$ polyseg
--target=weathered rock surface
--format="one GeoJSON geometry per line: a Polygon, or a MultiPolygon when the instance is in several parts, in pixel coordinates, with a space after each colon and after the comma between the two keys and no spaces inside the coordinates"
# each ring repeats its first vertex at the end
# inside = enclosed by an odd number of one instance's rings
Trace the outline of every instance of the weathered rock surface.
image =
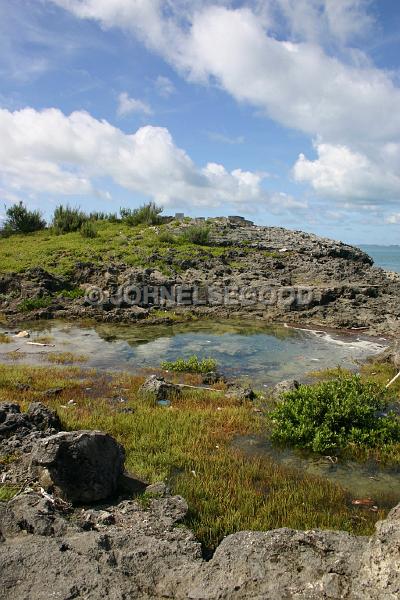
{"type": "Polygon", "coordinates": [[[125,453],[123,448],[110,435],[97,431],[76,431],[72,432],[61,432],[37,441],[33,447],[31,455],[31,476],[38,478],[43,487],[56,490],[59,495],[70,502],[96,502],[110,497],[117,491],[119,478],[123,474],[125,453]]]}
{"type": "Polygon", "coordinates": [[[183,498],[167,496],[152,499],[147,509],[134,500],[127,500],[113,506],[104,505],[95,509],[84,509],[67,517],[48,500],[33,492],[17,498],[0,507],[0,569],[2,580],[0,598],[10,600],[37,600],[83,598],[88,600],[140,598],[156,600],[161,598],[203,600],[322,600],[397,600],[400,592],[400,506],[393,510],[386,521],[378,523],[376,534],[370,538],[357,537],[343,532],[317,531],[300,532],[288,529],[280,529],[267,532],[242,532],[228,536],[220,545],[209,562],[202,560],[200,546],[187,528],[174,526],[186,515],[187,507],[183,498]]]}
{"type": "Polygon", "coordinates": [[[156,401],[165,400],[170,400],[180,395],[181,392],[180,387],[169,382],[166,382],[164,378],[155,375],[151,375],[143,384],[138,391],[141,393],[150,396],[156,401]]]}
{"type": "Polygon", "coordinates": [[[77,263],[68,280],[54,276],[38,268],[26,272],[0,276],[0,291],[5,299],[1,307],[10,320],[59,317],[66,318],[87,317],[106,322],[133,321],[145,318],[151,324],[153,313],[155,322],[168,321],[168,311],[164,318],[152,310],[159,307],[159,301],[143,298],[133,306],[124,295],[117,292],[123,287],[164,286],[170,290],[177,286],[187,286],[201,291],[194,305],[171,306],[184,316],[188,310],[208,318],[236,316],[276,321],[289,321],[343,328],[367,328],[370,333],[394,334],[400,332],[400,277],[373,266],[372,259],[362,251],[352,246],[299,231],[291,231],[275,227],[259,227],[220,219],[213,222],[210,244],[225,251],[216,253],[204,248],[189,258],[183,260],[176,246],[161,255],[155,251],[146,267],[131,267],[122,263],[101,265],[77,263]],[[53,295],[69,286],[99,287],[101,298],[96,304],[80,298],[74,300],[53,295]],[[24,314],[18,308],[21,299],[29,297],[34,298],[52,294],[55,298],[48,307],[24,314]],[[150,265],[156,261],[164,262],[166,275],[150,265]],[[220,290],[220,299],[215,301],[215,290],[220,290]]]}
{"type": "Polygon", "coordinates": [[[31,451],[33,445],[38,438],[49,436],[60,431],[61,427],[61,423],[58,415],[43,404],[38,402],[31,403],[26,413],[21,413],[19,405],[14,403],[2,402],[0,405],[0,449],[3,454],[10,454],[14,452],[23,452],[27,453],[31,451]]]}

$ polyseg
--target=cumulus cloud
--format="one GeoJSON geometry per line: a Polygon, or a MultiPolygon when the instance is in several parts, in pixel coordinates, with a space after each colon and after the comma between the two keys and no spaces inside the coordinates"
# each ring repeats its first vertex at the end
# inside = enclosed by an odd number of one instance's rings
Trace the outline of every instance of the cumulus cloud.
{"type": "Polygon", "coordinates": [[[117,114],[120,116],[126,116],[133,113],[142,113],[146,115],[151,115],[152,111],[151,107],[146,103],[138,99],[133,98],[129,97],[128,92],[122,92],[118,98],[118,103],[117,114]]]}
{"type": "Polygon", "coordinates": [[[315,160],[308,160],[302,153],[294,167],[294,175],[297,181],[310,183],[315,190],[322,195],[349,201],[372,202],[390,202],[400,198],[400,177],[395,170],[390,168],[386,161],[382,160],[371,161],[366,154],[354,151],[345,146],[326,144],[316,144],[316,150],[319,157],[315,160]]]}
{"type": "Polygon", "coordinates": [[[196,206],[212,206],[227,205],[244,207],[251,212],[261,205],[267,209],[284,211],[288,207],[302,208],[289,196],[278,199],[264,190],[262,186],[263,175],[239,169],[228,171],[222,164],[210,163],[203,167],[197,167],[184,150],[176,146],[168,130],[160,127],[145,126],[138,129],[135,133],[127,134],[103,120],[98,120],[85,112],[75,112],[68,116],[55,108],[39,111],[27,108],[16,112],[0,109],[0,183],[10,193],[17,193],[21,191],[69,195],[76,194],[106,194],[101,188],[101,179],[107,177],[123,188],[148,197],[164,205],[172,203],[196,206]]]}
{"type": "Polygon", "coordinates": [[[317,192],[341,200],[347,193],[367,202],[385,202],[387,195],[399,201],[398,177],[399,155],[397,147],[400,136],[400,90],[389,73],[373,66],[365,54],[348,47],[352,40],[369,30],[375,22],[368,11],[369,0],[244,0],[240,3],[227,0],[52,0],[79,17],[97,20],[104,27],[119,27],[130,31],[148,47],[159,54],[190,81],[218,85],[238,101],[250,104],[284,126],[299,130],[316,139],[318,158],[313,160],[300,156],[295,166],[295,174],[298,180],[310,183],[317,192]]]}

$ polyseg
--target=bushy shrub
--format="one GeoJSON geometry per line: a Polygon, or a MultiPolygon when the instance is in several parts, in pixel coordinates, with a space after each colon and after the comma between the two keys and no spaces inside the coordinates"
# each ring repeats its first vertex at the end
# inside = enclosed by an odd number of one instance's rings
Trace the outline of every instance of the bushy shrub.
{"type": "Polygon", "coordinates": [[[107,213],[95,211],[96,212],[91,212],[88,217],[90,221],[107,221],[113,223],[114,223],[118,222],[118,217],[116,213],[107,213]]]}
{"type": "Polygon", "coordinates": [[[158,207],[154,202],[150,202],[136,209],[122,208],[120,210],[121,217],[122,221],[129,225],[135,226],[141,224],[151,225],[155,225],[161,223],[161,219],[160,215],[164,208],[158,207]]]}
{"type": "Polygon", "coordinates": [[[273,441],[299,448],[309,449],[317,453],[335,452],[349,448],[354,445],[364,448],[375,448],[381,445],[400,442],[400,418],[394,414],[385,412],[388,405],[388,393],[381,385],[370,382],[363,382],[358,375],[343,377],[311,386],[302,385],[296,390],[282,394],[281,403],[269,414],[273,426],[272,435],[273,441]]]}
{"type": "Polygon", "coordinates": [[[82,223],[80,230],[82,237],[87,238],[93,238],[97,237],[97,231],[92,221],[86,221],[82,223]]]}
{"type": "Polygon", "coordinates": [[[52,298],[49,296],[44,296],[42,297],[22,300],[18,306],[18,310],[22,312],[28,312],[32,310],[49,307],[52,303],[52,298]]]}
{"type": "Polygon", "coordinates": [[[39,211],[29,211],[22,202],[20,202],[13,205],[6,210],[6,217],[2,232],[5,235],[9,235],[13,233],[28,233],[44,229],[46,227],[46,223],[39,211]]]}
{"type": "Polygon", "coordinates": [[[163,243],[174,244],[177,242],[176,238],[171,232],[165,231],[163,233],[162,231],[158,237],[159,242],[163,243]]]}
{"type": "Polygon", "coordinates": [[[201,373],[207,373],[216,369],[217,365],[217,360],[210,358],[205,358],[201,360],[195,355],[193,355],[187,360],[180,358],[173,362],[165,361],[161,363],[161,367],[166,370],[170,370],[176,372],[201,373]]]}
{"type": "Polygon", "coordinates": [[[194,225],[187,228],[183,231],[181,235],[181,239],[185,242],[200,245],[207,245],[209,241],[210,229],[206,226],[198,225],[194,225]]]}
{"type": "Polygon", "coordinates": [[[79,231],[84,223],[88,220],[88,216],[77,208],[72,208],[68,206],[65,207],[60,205],[54,211],[52,224],[55,232],[58,234],[62,234],[72,232],[79,231]]]}

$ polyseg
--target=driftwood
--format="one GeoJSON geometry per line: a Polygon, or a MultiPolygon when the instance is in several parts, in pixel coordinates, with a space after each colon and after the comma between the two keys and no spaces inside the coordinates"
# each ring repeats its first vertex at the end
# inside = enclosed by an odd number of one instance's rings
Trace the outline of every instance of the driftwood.
{"type": "Polygon", "coordinates": [[[36,342],[27,342],[28,345],[44,347],[55,347],[55,344],[42,343],[36,342]]]}
{"type": "Polygon", "coordinates": [[[400,371],[386,386],[386,388],[389,388],[400,376],[400,371]]]}

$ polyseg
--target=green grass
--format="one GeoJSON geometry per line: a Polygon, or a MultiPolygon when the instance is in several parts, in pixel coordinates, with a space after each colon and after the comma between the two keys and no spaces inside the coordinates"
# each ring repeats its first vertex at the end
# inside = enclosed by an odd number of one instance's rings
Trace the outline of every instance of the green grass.
{"type": "Polygon", "coordinates": [[[69,352],[50,352],[45,355],[46,360],[52,363],[59,364],[67,364],[82,363],[87,361],[87,356],[83,355],[79,355],[69,352]]]}
{"type": "Polygon", "coordinates": [[[50,306],[52,302],[52,298],[48,296],[38,298],[30,299],[25,299],[21,301],[18,305],[18,309],[22,312],[28,312],[32,310],[43,308],[50,306]]]}
{"type": "Polygon", "coordinates": [[[11,342],[10,337],[7,335],[3,333],[0,333],[0,344],[6,344],[11,342]]]}
{"type": "Polygon", "coordinates": [[[189,359],[180,358],[175,361],[165,361],[161,363],[161,367],[166,370],[171,371],[177,372],[198,373],[207,373],[213,371],[217,368],[217,361],[212,358],[204,358],[200,360],[196,355],[192,355],[189,359]]]}
{"type": "MultiPolygon", "coordinates": [[[[40,400],[57,410],[66,429],[99,429],[114,435],[126,448],[126,465],[129,470],[150,482],[167,481],[173,492],[187,498],[190,510],[186,522],[206,548],[214,548],[224,536],[239,530],[266,530],[277,527],[342,529],[359,534],[371,534],[375,522],[386,515],[384,510],[374,513],[351,506],[346,491],[322,478],[308,476],[275,463],[269,458],[246,457],[231,446],[234,436],[262,433],[262,422],[254,411],[252,403],[242,404],[220,392],[189,390],[173,400],[171,408],[163,408],[137,393],[144,378],[123,374],[113,375],[82,371],[77,367],[55,368],[0,365],[0,401],[18,401],[25,410],[31,401],[40,400]],[[109,399],[122,391],[127,400],[126,406],[134,408],[134,414],[121,413],[109,399]],[[62,387],[63,391],[58,397],[45,398],[42,392],[51,387],[62,387]],[[29,389],[21,391],[19,383],[29,384],[29,389]],[[69,399],[74,399],[76,404],[68,407],[69,399]]],[[[188,375],[187,381],[192,381],[193,375],[188,375]]]]}
{"type": "Polygon", "coordinates": [[[18,493],[19,489],[18,487],[13,485],[7,484],[0,484],[0,502],[5,502],[11,499],[18,493]]]}
{"type": "Polygon", "coordinates": [[[96,231],[96,238],[84,238],[79,231],[57,235],[52,228],[28,234],[16,234],[12,236],[12,245],[9,239],[0,238],[0,272],[20,272],[30,268],[40,266],[50,273],[67,276],[71,274],[78,262],[86,262],[98,265],[113,263],[145,268],[151,265],[168,276],[184,272],[193,260],[207,262],[226,257],[227,261],[236,259],[232,255],[236,250],[258,256],[261,263],[267,259],[265,253],[248,248],[222,247],[208,246],[206,236],[201,240],[202,246],[180,235],[179,229],[174,229],[172,224],[161,224],[156,226],[138,225],[134,226],[121,222],[112,222],[104,220],[93,221],[96,231]]]}

